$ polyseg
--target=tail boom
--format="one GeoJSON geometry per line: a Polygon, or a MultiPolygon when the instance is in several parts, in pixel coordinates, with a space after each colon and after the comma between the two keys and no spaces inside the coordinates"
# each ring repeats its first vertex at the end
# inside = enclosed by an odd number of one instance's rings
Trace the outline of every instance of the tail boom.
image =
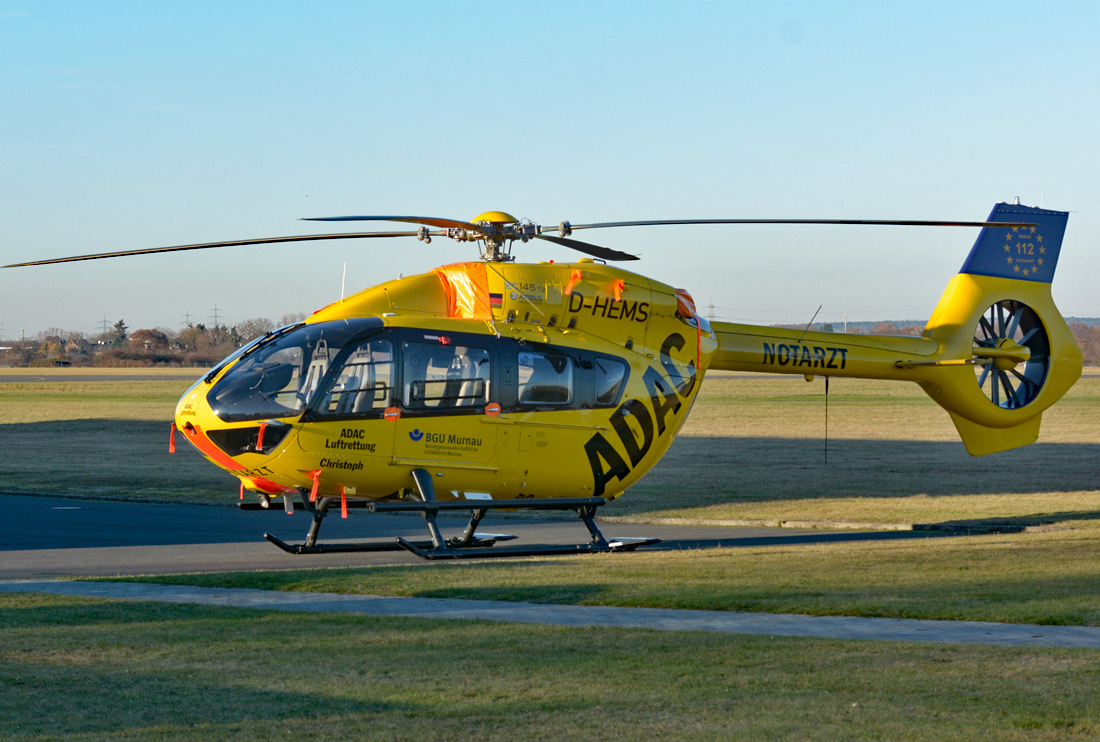
{"type": "Polygon", "coordinates": [[[914,380],[919,374],[914,374],[914,369],[936,361],[942,354],[939,342],[922,337],[857,335],[820,332],[813,332],[719,322],[711,322],[718,337],[719,349],[709,368],[721,370],[899,380],[914,380]],[[909,368],[903,366],[919,364],[909,368]]]}

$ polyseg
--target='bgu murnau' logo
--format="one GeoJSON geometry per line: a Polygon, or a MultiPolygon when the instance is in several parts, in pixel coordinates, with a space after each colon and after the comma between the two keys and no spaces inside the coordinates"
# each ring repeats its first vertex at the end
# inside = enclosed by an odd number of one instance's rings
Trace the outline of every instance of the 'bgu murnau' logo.
{"type": "Polygon", "coordinates": [[[444,433],[436,433],[415,429],[408,434],[411,440],[415,442],[419,442],[423,440],[425,444],[434,445],[472,447],[476,448],[482,445],[482,438],[444,433]]]}

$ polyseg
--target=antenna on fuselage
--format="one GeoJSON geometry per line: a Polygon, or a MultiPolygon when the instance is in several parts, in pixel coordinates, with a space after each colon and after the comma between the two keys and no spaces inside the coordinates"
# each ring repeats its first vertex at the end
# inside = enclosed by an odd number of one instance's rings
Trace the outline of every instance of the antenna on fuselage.
{"type": "Polygon", "coordinates": [[[818,307],[811,319],[807,324],[799,338],[796,344],[800,344],[806,333],[823,306],[823,304],[818,307]]]}

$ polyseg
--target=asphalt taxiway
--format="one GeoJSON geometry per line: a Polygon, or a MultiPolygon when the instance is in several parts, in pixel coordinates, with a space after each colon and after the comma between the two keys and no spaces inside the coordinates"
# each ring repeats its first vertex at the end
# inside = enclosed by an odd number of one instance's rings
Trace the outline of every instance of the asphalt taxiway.
{"type": "MultiPolygon", "coordinates": [[[[288,516],[281,508],[268,511],[243,511],[227,506],[104,501],[56,497],[1,495],[0,506],[0,580],[69,577],[208,572],[423,563],[405,551],[332,554],[289,555],[263,539],[265,530],[290,544],[302,541],[312,518],[302,510],[288,516]]],[[[600,526],[607,537],[659,537],[663,542],[645,549],[662,550],[939,537],[944,535],[901,531],[838,531],[605,523],[600,526]]],[[[336,511],[327,517],[321,529],[321,542],[375,539],[391,541],[400,536],[426,538],[426,531],[420,516],[366,514],[360,510],[350,510],[346,521],[336,511]]],[[[516,545],[586,543],[589,535],[578,519],[485,518],[478,531],[517,535],[516,545]]],[[[440,518],[444,536],[458,535],[466,523],[463,518],[440,518]]]]}
{"type": "MultiPolygon", "coordinates": [[[[450,619],[475,619],[578,626],[618,626],[661,630],[932,642],[960,642],[1015,646],[1100,647],[1100,628],[1039,626],[995,623],[739,613],[735,612],[529,604],[495,601],[293,593],[144,584],[67,581],[60,578],[425,563],[405,551],[290,556],[261,538],[265,530],[289,542],[301,539],[311,519],[305,512],[242,511],[232,507],[194,504],[123,502],[43,496],[0,495],[0,592],[37,592],[128,600],[150,600],[292,611],[352,613],[450,619]]],[[[950,537],[946,534],[908,531],[815,531],[784,528],[609,524],[601,524],[607,537],[660,537],[662,541],[646,550],[690,549],[847,541],[950,537]]],[[[377,515],[352,510],[345,521],[337,512],[327,518],[321,533],[325,540],[391,540],[400,535],[424,537],[420,516],[377,515]]],[[[579,521],[499,518],[483,521],[481,531],[512,533],[524,544],[583,543],[588,534],[579,521]]],[[[463,518],[440,518],[445,536],[456,534],[466,525],[463,518]]]]}

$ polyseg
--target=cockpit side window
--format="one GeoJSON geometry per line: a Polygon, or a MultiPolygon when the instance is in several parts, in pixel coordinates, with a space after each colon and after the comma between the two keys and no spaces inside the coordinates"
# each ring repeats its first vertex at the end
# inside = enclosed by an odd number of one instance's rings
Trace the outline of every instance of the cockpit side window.
{"type": "Polygon", "coordinates": [[[296,416],[315,400],[330,363],[348,340],[382,324],[376,319],[360,318],[302,325],[259,344],[241,357],[209,391],[207,399],[213,412],[223,421],[231,422],[296,416]]]}
{"type": "Polygon", "coordinates": [[[376,336],[358,343],[339,365],[319,403],[312,414],[318,418],[329,417],[377,417],[390,405],[394,373],[394,359],[392,342],[389,338],[376,336]]]}
{"type": "Polygon", "coordinates": [[[523,351],[518,354],[518,402],[522,405],[568,405],[574,400],[573,379],[573,359],[563,354],[523,351]]]}
{"type": "Polygon", "coordinates": [[[403,348],[403,406],[410,410],[432,409],[439,410],[483,407],[489,400],[491,378],[490,355],[487,349],[437,342],[405,342],[403,348]]]}
{"type": "Polygon", "coordinates": [[[595,385],[596,405],[600,407],[617,405],[620,396],[625,384],[627,373],[627,365],[621,361],[605,358],[596,358],[593,363],[595,374],[595,385]]]}

